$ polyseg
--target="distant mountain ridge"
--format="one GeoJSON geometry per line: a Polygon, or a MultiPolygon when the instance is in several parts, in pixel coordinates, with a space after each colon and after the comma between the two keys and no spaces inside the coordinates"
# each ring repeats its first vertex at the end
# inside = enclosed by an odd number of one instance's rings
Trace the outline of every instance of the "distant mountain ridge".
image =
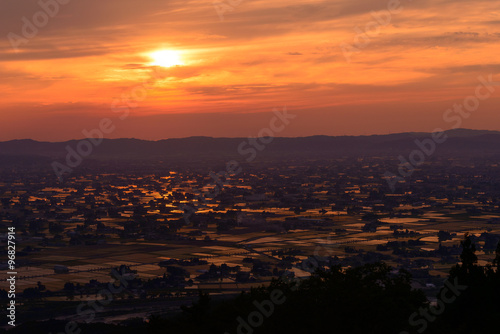
{"type": "MultiPolygon", "coordinates": [[[[199,137],[177,138],[154,141],[135,139],[104,139],[98,146],[93,146],[92,153],[88,158],[101,160],[116,159],[174,159],[189,160],[210,158],[219,159],[250,155],[249,150],[255,150],[260,158],[324,157],[374,155],[399,155],[418,148],[415,143],[415,139],[421,141],[432,137],[432,133],[423,133],[409,132],[395,134],[360,136],[325,136],[321,135],[305,137],[276,137],[268,144],[259,143],[258,147],[248,143],[248,138],[227,138],[199,137]]],[[[500,131],[455,129],[446,131],[447,140],[443,143],[436,145],[436,151],[442,154],[500,154],[500,131]]],[[[67,155],[68,147],[75,149],[81,140],[74,140],[62,142],[41,142],[29,139],[0,142],[0,159],[7,156],[14,157],[40,157],[58,159],[67,155]]]]}

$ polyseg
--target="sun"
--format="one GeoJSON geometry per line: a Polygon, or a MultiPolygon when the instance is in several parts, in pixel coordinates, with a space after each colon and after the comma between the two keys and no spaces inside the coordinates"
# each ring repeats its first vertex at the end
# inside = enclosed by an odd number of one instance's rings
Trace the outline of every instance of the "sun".
{"type": "Polygon", "coordinates": [[[180,54],[178,51],[170,50],[160,50],[149,54],[153,61],[150,64],[155,66],[168,67],[183,65],[180,54]]]}

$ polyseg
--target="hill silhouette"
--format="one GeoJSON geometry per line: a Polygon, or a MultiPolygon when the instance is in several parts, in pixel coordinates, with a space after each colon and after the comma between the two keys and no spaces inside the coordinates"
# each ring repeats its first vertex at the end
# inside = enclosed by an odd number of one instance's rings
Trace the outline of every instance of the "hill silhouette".
{"type": "MultiPolygon", "coordinates": [[[[257,150],[259,159],[311,158],[326,158],[344,156],[362,156],[366,155],[395,156],[406,153],[418,148],[415,142],[432,138],[430,133],[400,133],[396,134],[363,136],[316,136],[292,138],[286,137],[275,137],[270,144],[258,145],[265,148],[257,150]]],[[[90,158],[99,160],[126,159],[154,160],[163,159],[175,160],[220,159],[226,159],[233,158],[247,154],[252,147],[248,142],[248,138],[232,138],[191,137],[151,141],[136,139],[105,139],[98,145],[94,147],[90,158]]],[[[500,132],[492,131],[461,129],[445,131],[447,138],[443,143],[436,145],[436,152],[442,155],[500,155],[500,132]]],[[[22,157],[57,159],[64,158],[67,153],[67,147],[75,148],[80,140],[74,140],[62,142],[41,142],[29,139],[0,142],[0,157],[18,159],[22,157]]]]}

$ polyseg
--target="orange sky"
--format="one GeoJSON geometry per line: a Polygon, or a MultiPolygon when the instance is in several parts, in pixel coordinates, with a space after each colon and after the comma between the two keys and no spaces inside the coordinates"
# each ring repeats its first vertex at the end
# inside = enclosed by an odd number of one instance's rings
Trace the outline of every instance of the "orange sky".
{"type": "MultiPolygon", "coordinates": [[[[373,11],[384,19],[390,0],[300,0],[225,0],[226,10],[221,21],[212,0],[84,0],[62,0],[57,12],[38,28],[38,33],[14,50],[8,37],[10,32],[22,37],[23,17],[30,21],[42,10],[37,0],[1,1],[0,22],[0,70],[2,99],[0,103],[0,140],[28,138],[51,141],[83,138],[82,130],[96,128],[103,117],[112,119],[117,128],[107,136],[113,138],[129,137],[155,139],[204,135],[221,137],[254,136],[269,123],[273,109],[285,106],[297,117],[279,136],[293,136],[391,133],[409,131],[431,131],[436,128],[450,128],[451,124],[442,121],[444,110],[474,94],[479,75],[500,81],[500,6],[497,1],[427,0],[401,0],[401,9],[391,14],[389,24],[370,25],[377,30],[369,34],[369,44],[359,46],[348,62],[341,48],[342,43],[353,45],[356,34],[374,20],[373,11]],[[150,54],[160,49],[178,52],[183,65],[171,67],[154,66],[150,54]],[[111,107],[116,99],[135,104],[127,118],[120,120],[111,107]],[[132,93],[147,93],[145,97],[135,101],[132,93]]],[[[500,85],[469,118],[463,120],[461,127],[500,130],[500,85]]],[[[49,3],[57,0],[40,0],[49,3]]]]}

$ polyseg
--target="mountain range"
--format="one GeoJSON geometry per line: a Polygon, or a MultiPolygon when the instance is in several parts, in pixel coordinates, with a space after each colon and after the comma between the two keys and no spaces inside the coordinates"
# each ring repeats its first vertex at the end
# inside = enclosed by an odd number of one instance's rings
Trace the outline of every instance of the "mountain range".
{"type": "MultiPolygon", "coordinates": [[[[432,133],[409,132],[396,134],[361,136],[316,136],[291,138],[287,137],[265,138],[253,144],[248,138],[229,138],[193,137],[152,141],[136,139],[104,139],[96,145],[86,139],[61,142],[42,142],[29,139],[0,142],[0,159],[27,158],[60,159],[66,157],[71,150],[92,150],[87,159],[104,160],[127,159],[156,160],[175,160],[190,161],[212,159],[250,158],[254,154],[260,159],[307,158],[324,158],[346,156],[364,156],[368,155],[393,156],[404,155],[413,150],[420,149],[416,142],[426,142],[431,147],[432,133]]],[[[500,132],[496,131],[461,129],[445,130],[446,139],[440,143],[435,143],[436,153],[448,155],[500,155],[500,132]]]]}

